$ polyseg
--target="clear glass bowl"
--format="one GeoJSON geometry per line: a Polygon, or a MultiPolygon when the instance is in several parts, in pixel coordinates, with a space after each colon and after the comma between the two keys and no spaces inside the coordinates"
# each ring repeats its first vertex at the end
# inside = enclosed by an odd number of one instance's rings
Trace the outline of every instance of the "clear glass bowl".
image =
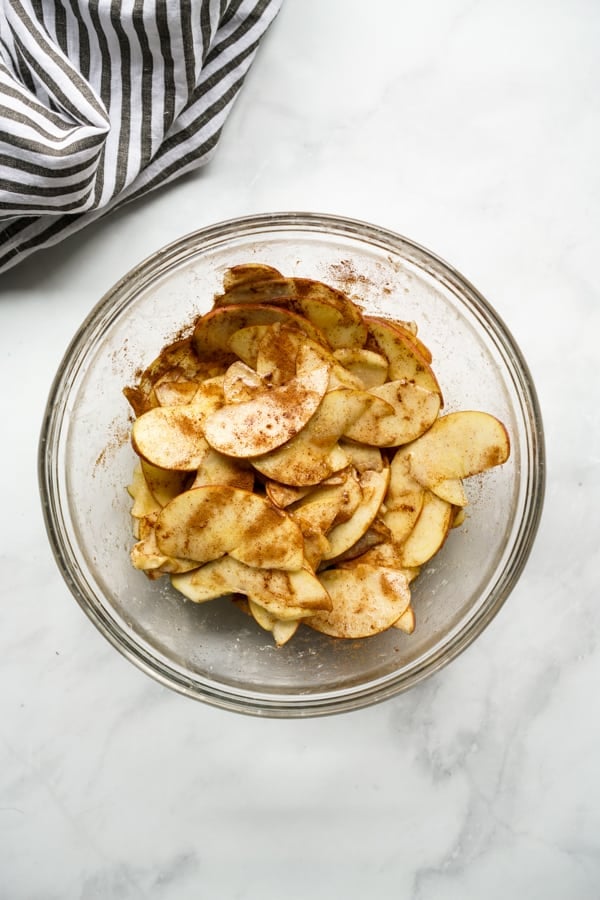
{"type": "Polygon", "coordinates": [[[127,274],[96,306],[73,339],[51,388],[40,441],[39,462],[41,496],[51,545],[66,583],[93,623],[122,654],[162,683],[192,697],[235,711],[276,716],[304,716],[331,713],[365,706],[403,691],[448,663],[481,633],[511,592],[528,557],[540,518],[544,487],[544,449],[540,411],[527,365],[505,325],[476,289],[446,263],[409,240],[361,222],[320,215],[289,213],[242,218],[198,231],[164,248],[127,274]],[[418,627],[411,637],[395,629],[360,641],[334,640],[304,627],[281,649],[233,603],[221,599],[200,605],[184,601],[165,578],[153,582],[131,567],[129,556],[132,539],[128,485],[135,457],[127,439],[132,417],[121,391],[185,325],[210,308],[227,266],[255,260],[273,265],[286,274],[317,278],[344,290],[370,312],[417,321],[421,337],[433,352],[434,368],[445,395],[445,411],[480,408],[499,417],[509,429],[513,453],[507,465],[465,482],[470,501],[467,523],[452,532],[443,548],[412,586],[418,627]]]}

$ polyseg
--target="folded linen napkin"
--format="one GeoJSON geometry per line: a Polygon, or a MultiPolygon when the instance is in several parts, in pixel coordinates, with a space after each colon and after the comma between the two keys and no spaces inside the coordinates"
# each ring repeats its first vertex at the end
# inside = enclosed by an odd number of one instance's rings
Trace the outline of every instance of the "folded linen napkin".
{"type": "Polygon", "coordinates": [[[0,0],[0,271],[10,268],[38,248],[50,246],[107,212],[207,162],[214,151],[228,113],[254,57],[260,40],[283,0],[0,0]]]}

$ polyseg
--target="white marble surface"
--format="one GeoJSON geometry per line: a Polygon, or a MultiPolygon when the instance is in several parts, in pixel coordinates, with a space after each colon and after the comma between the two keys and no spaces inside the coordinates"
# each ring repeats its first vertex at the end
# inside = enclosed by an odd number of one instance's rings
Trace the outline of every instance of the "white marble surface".
{"type": "Polygon", "coordinates": [[[435,0],[429,3],[287,0],[261,49],[210,167],[103,221],[0,278],[0,328],[3,407],[0,645],[0,897],[6,900],[245,898],[350,898],[596,900],[600,895],[599,636],[600,488],[598,235],[600,231],[600,7],[594,2],[435,0]],[[36,443],[47,390],[68,341],[98,297],[136,262],[186,231],[240,214],[289,209],[332,212],[376,222],[410,236],[452,262],[486,294],[512,329],[530,364],[543,408],[548,448],[548,496],[537,543],[517,589],[485,634],[453,664],[409,693],[360,713],[300,722],[250,719],[204,706],[162,688],[119,656],[84,617],[58,575],[45,538],[36,485],[36,443]]]}

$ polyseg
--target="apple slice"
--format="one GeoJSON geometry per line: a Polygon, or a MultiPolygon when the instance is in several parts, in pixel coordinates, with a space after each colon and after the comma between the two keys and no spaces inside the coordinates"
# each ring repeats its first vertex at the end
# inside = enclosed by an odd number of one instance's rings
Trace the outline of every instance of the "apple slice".
{"type": "Polygon", "coordinates": [[[250,614],[261,628],[269,632],[273,632],[273,627],[276,621],[278,621],[276,616],[271,613],[264,607],[257,603],[256,601],[249,599],[248,604],[250,614]]]}
{"type": "Polygon", "coordinates": [[[281,509],[285,509],[300,500],[315,489],[311,486],[301,487],[295,487],[281,484],[277,481],[265,480],[265,491],[270,501],[277,507],[281,509]]]}
{"type": "Polygon", "coordinates": [[[326,536],[320,532],[316,531],[310,534],[304,534],[304,540],[305,556],[306,562],[311,571],[316,572],[320,565],[329,548],[329,543],[326,536]]]}
{"type": "Polygon", "coordinates": [[[362,444],[354,444],[348,441],[340,440],[340,446],[347,455],[352,465],[360,475],[367,470],[382,471],[383,467],[383,458],[381,452],[378,448],[362,444]]]}
{"type": "MultiPolygon", "coordinates": [[[[252,464],[257,471],[269,478],[278,479],[285,478],[287,482],[296,484],[300,486],[315,486],[333,474],[345,468],[348,464],[348,458],[336,442],[331,448],[322,448],[310,447],[308,441],[293,439],[289,444],[263,457],[256,457],[252,459],[252,464]]],[[[296,437],[302,439],[304,430],[296,437]]]]}
{"type": "Polygon", "coordinates": [[[207,445],[206,450],[197,470],[195,478],[189,489],[211,485],[226,485],[248,491],[252,491],[254,486],[254,472],[251,467],[244,463],[226,456],[207,445]]]}
{"type": "Polygon", "coordinates": [[[427,430],[438,416],[440,405],[439,395],[412,382],[394,381],[372,389],[369,393],[386,404],[388,411],[375,405],[369,407],[346,433],[346,437],[364,443],[381,447],[393,447],[413,441],[427,430]]]}
{"type": "Polygon", "coordinates": [[[286,572],[272,569],[255,568],[244,564],[228,556],[224,556],[187,574],[172,576],[171,580],[174,587],[191,601],[198,603],[224,596],[230,593],[240,593],[267,610],[279,619],[294,620],[312,615],[315,611],[331,609],[331,601],[327,592],[315,575],[306,569],[286,572]]]}
{"type": "MultiPolygon", "coordinates": [[[[468,505],[468,500],[462,482],[459,478],[447,478],[427,488],[439,497],[457,507],[464,507],[468,505]]],[[[403,458],[405,471],[411,473],[410,461],[411,452],[409,444],[399,449],[396,455],[398,462],[403,458]]],[[[419,484],[424,490],[424,486],[419,482],[415,482],[419,484]]],[[[416,481],[413,477],[411,474],[411,480],[416,481]]]]}
{"type": "Polygon", "coordinates": [[[325,487],[342,484],[348,479],[348,472],[344,470],[340,470],[324,480],[318,485],[314,485],[302,487],[285,485],[275,481],[265,480],[265,486],[266,494],[274,505],[283,509],[295,503],[321,487],[325,487]]]}
{"type": "Polygon", "coordinates": [[[377,435],[383,432],[385,419],[394,419],[394,408],[384,400],[377,398],[370,392],[365,392],[366,396],[371,399],[366,403],[364,413],[348,427],[344,433],[344,438],[370,445],[377,445],[377,435]]]}
{"type": "Polygon", "coordinates": [[[157,518],[157,513],[140,520],[140,539],[133,547],[130,554],[132,565],[136,568],[143,571],[151,577],[159,576],[165,573],[173,573],[186,572],[198,568],[198,562],[184,559],[170,558],[161,553],[156,542],[155,526],[157,518]]]}
{"type": "Polygon", "coordinates": [[[323,360],[332,365],[336,362],[328,349],[321,341],[313,341],[305,331],[286,322],[277,321],[270,324],[254,325],[239,329],[230,338],[228,344],[231,351],[249,366],[258,371],[263,375],[272,373],[277,376],[279,384],[296,375],[296,358],[301,347],[310,346],[321,355],[323,360]]]}
{"type": "Polygon", "coordinates": [[[283,277],[281,273],[275,268],[265,264],[255,263],[247,263],[231,267],[226,270],[223,277],[223,285],[225,292],[227,292],[238,286],[252,282],[273,279],[279,279],[283,277]]]}
{"type": "Polygon", "coordinates": [[[285,306],[286,299],[295,293],[294,279],[280,275],[274,278],[268,273],[266,278],[258,279],[253,278],[244,280],[226,289],[224,293],[215,298],[215,307],[219,307],[243,305],[265,305],[272,304],[285,306]]]}
{"type": "Polygon", "coordinates": [[[201,563],[217,559],[225,553],[253,567],[280,569],[300,569],[303,561],[303,538],[298,525],[286,514],[272,507],[262,496],[225,485],[209,485],[185,491],[164,507],[157,519],[156,534],[159,549],[164,555],[196,560],[201,563]]]}
{"type": "Polygon", "coordinates": [[[288,441],[300,432],[314,415],[325,393],[329,377],[327,365],[319,365],[311,372],[297,377],[283,385],[258,394],[254,400],[227,405],[207,417],[204,427],[204,435],[209,444],[219,451],[238,458],[248,458],[270,452],[288,441]]]}
{"type": "Polygon", "coordinates": [[[344,486],[334,486],[325,488],[319,488],[307,497],[288,509],[288,513],[299,526],[304,536],[316,534],[325,534],[331,527],[341,509],[345,499],[344,494],[344,486]]]}
{"type": "Polygon", "coordinates": [[[346,470],[344,482],[337,485],[322,485],[297,502],[289,508],[289,514],[299,525],[304,534],[320,533],[326,534],[335,523],[347,521],[354,513],[363,500],[363,493],[358,480],[352,470],[346,470]]]}
{"type": "Polygon", "coordinates": [[[437,496],[458,507],[464,507],[468,505],[468,500],[462,482],[459,478],[449,478],[441,481],[430,488],[437,496]]]}
{"type": "Polygon", "coordinates": [[[420,567],[407,567],[403,566],[402,559],[401,547],[391,541],[386,541],[375,546],[367,550],[358,557],[342,561],[337,564],[339,568],[353,568],[359,565],[365,564],[375,566],[381,566],[395,569],[401,571],[406,577],[409,584],[420,574],[420,567]]]}
{"type": "Polygon", "coordinates": [[[134,501],[131,511],[131,515],[136,519],[142,519],[160,511],[162,505],[151,492],[145,477],[140,462],[134,468],[132,475],[132,482],[127,488],[128,493],[134,501]]]}
{"type": "Polygon", "coordinates": [[[383,428],[389,430],[387,446],[395,446],[412,441],[425,432],[437,419],[440,408],[440,395],[412,382],[396,381],[391,381],[383,385],[372,389],[370,393],[384,400],[394,408],[394,427],[390,422],[382,423],[383,428]]]}
{"type": "Polygon", "coordinates": [[[290,308],[304,316],[325,335],[332,348],[359,348],[364,346],[368,332],[360,311],[344,294],[319,282],[303,279],[296,279],[296,298],[290,303],[290,308]]]}
{"type": "Polygon", "coordinates": [[[230,365],[225,374],[223,384],[224,399],[226,404],[232,404],[249,401],[268,390],[270,386],[256,371],[243,362],[238,360],[230,365]]]}
{"type": "Polygon", "coordinates": [[[310,322],[286,309],[262,305],[247,304],[219,307],[202,316],[196,323],[193,336],[195,350],[201,358],[219,357],[231,353],[229,342],[235,332],[253,325],[268,325],[278,322],[301,331],[317,343],[327,345],[327,339],[310,322]]]}
{"type": "Polygon", "coordinates": [[[175,342],[163,349],[159,356],[145,369],[135,386],[125,388],[123,392],[138,417],[159,404],[154,389],[164,379],[171,382],[182,380],[198,383],[222,373],[223,369],[218,362],[199,359],[192,346],[191,338],[187,338],[175,342]]]}
{"type": "Polygon", "coordinates": [[[282,619],[276,619],[273,626],[272,632],[275,643],[277,647],[282,647],[295,635],[301,623],[301,619],[290,619],[286,620],[282,619]]]}
{"type": "Polygon", "coordinates": [[[193,403],[176,407],[160,407],[152,409],[140,416],[134,423],[132,429],[132,443],[136,453],[152,464],[161,468],[182,471],[192,471],[198,468],[206,450],[207,445],[204,436],[204,429],[207,417],[223,405],[222,385],[204,382],[199,388],[193,403]]]}
{"type": "Polygon", "coordinates": [[[221,374],[220,370],[214,368],[214,364],[209,364],[197,356],[191,336],[174,342],[163,349],[158,357],[145,371],[142,377],[148,379],[153,385],[157,385],[168,372],[169,380],[175,381],[177,375],[184,380],[198,382],[221,374]]]}
{"type": "MultiPolygon", "coordinates": [[[[270,332],[274,327],[281,327],[277,325],[252,325],[240,328],[231,335],[228,341],[228,349],[233,353],[243,362],[250,367],[256,369],[256,365],[260,344],[264,336],[270,332]]],[[[295,374],[295,357],[293,363],[294,368],[290,370],[290,378],[295,374]]],[[[299,330],[298,334],[303,334],[299,330]]]]}
{"type": "Polygon", "coordinates": [[[383,321],[392,325],[396,330],[400,332],[403,337],[415,345],[421,356],[425,359],[429,365],[432,361],[432,355],[429,349],[420,339],[417,335],[417,328],[416,323],[403,322],[396,320],[390,320],[379,317],[372,317],[379,321],[383,321]]]}
{"type": "Polygon", "coordinates": [[[410,605],[410,592],[405,574],[390,568],[364,565],[348,569],[334,569],[323,572],[318,576],[331,599],[332,607],[330,611],[314,613],[306,623],[313,629],[332,636],[355,639],[372,636],[385,630],[398,620],[410,605]]]}
{"type": "Polygon", "coordinates": [[[401,558],[403,567],[419,567],[429,560],[440,549],[447,537],[453,518],[453,506],[429,491],[425,491],[421,512],[413,529],[401,548],[401,558]]]}
{"type": "Polygon", "coordinates": [[[404,449],[407,454],[412,475],[420,484],[436,493],[442,490],[455,505],[465,505],[454,493],[451,495],[443,489],[450,487],[445,482],[468,477],[504,463],[510,455],[510,443],[506,429],[500,421],[488,413],[476,411],[461,411],[440,417],[428,431],[404,449]]]}
{"type": "Polygon", "coordinates": [[[361,381],[338,362],[330,351],[299,332],[281,327],[278,334],[275,326],[271,331],[271,345],[270,350],[271,358],[268,363],[261,358],[265,352],[266,337],[261,344],[261,351],[257,360],[257,371],[269,371],[270,376],[274,378],[278,370],[278,365],[282,371],[285,367],[284,357],[287,352],[290,359],[295,359],[297,375],[315,366],[318,360],[327,364],[330,370],[329,391],[342,387],[358,390],[364,389],[361,381]],[[287,346],[280,342],[287,337],[287,346]],[[273,345],[277,344],[277,350],[273,345]]]}
{"type": "Polygon", "coordinates": [[[416,619],[413,607],[409,605],[402,615],[393,623],[393,627],[398,629],[410,635],[414,632],[416,625],[416,619]]]}
{"type": "Polygon", "coordinates": [[[383,385],[387,381],[388,363],[386,358],[380,354],[363,348],[342,348],[334,351],[333,355],[341,364],[346,369],[360,381],[364,389],[369,389],[383,385]]]}
{"type": "Polygon", "coordinates": [[[398,451],[392,461],[390,468],[390,481],[385,500],[386,511],[383,515],[383,521],[390,530],[394,543],[403,544],[414,528],[422,509],[425,494],[425,490],[413,477],[409,468],[409,460],[398,451]]]}
{"type": "Polygon", "coordinates": [[[464,508],[459,508],[455,509],[451,527],[456,528],[460,527],[466,519],[466,512],[464,508]]]}
{"type": "MultiPolygon", "coordinates": [[[[341,387],[364,390],[362,382],[339,363],[328,349],[313,341],[300,331],[276,324],[265,327],[258,343],[254,365],[258,373],[275,385],[282,383],[293,377],[313,368],[320,361],[327,364],[330,369],[329,391],[341,387]]],[[[251,343],[240,349],[251,358],[254,354],[254,348],[251,343]]],[[[229,346],[239,346],[239,342],[232,339],[229,346]]]]}
{"type": "Polygon", "coordinates": [[[186,481],[189,477],[187,472],[173,471],[155,466],[141,458],[140,464],[146,483],[152,495],[160,505],[161,508],[169,502],[184,489],[186,481]]]}
{"type": "Polygon", "coordinates": [[[164,407],[171,406],[184,405],[192,402],[198,390],[198,383],[189,381],[163,381],[155,386],[155,396],[160,406],[164,407]]]}
{"type": "Polygon", "coordinates": [[[344,562],[361,557],[369,550],[385,542],[391,540],[391,535],[389,530],[382,520],[376,517],[369,527],[359,539],[357,542],[337,557],[327,560],[326,566],[338,565],[344,562]]]}
{"type": "Polygon", "coordinates": [[[268,632],[272,633],[276,646],[280,647],[286,644],[295,634],[300,624],[301,619],[281,619],[253,600],[248,600],[249,611],[259,626],[268,632]]]}
{"type": "Polygon", "coordinates": [[[293,486],[304,486],[318,484],[335,472],[347,467],[348,457],[337,445],[338,438],[361,414],[371,401],[367,393],[340,389],[326,393],[316,413],[299,433],[286,444],[270,453],[252,459],[252,464],[258,471],[269,479],[293,486]]]}
{"type": "Polygon", "coordinates": [[[342,501],[339,507],[333,524],[336,526],[349,520],[355,513],[358,508],[364,501],[364,497],[360,477],[354,468],[351,466],[322,483],[323,488],[341,478],[340,488],[342,496],[342,501]]]}
{"type": "Polygon", "coordinates": [[[328,391],[344,388],[360,391],[364,391],[364,386],[361,380],[351,372],[334,360],[330,370],[330,375],[328,391]]]}
{"type": "Polygon", "coordinates": [[[320,361],[325,363],[331,368],[342,368],[325,346],[313,340],[300,330],[277,322],[270,325],[256,325],[241,329],[230,337],[229,348],[245,363],[274,386],[284,383],[320,361]],[[311,355],[307,357],[307,351],[312,351],[311,355]]]}
{"type": "Polygon", "coordinates": [[[304,296],[295,298],[290,305],[293,310],[303,316],[324,334],[330,346],[336,349],[343,347],[363,347],[367,338],[367,327],[364,323],[360,314],[353,305],[340,307],[337,303],[332,302],[330,298],[313,289],[304,296]]]}
{"type": "Polygon", "coordinates": [[[331,548],[324,558],[331,559],[338,557],[355,544],[366,532],[378,513],[387,489],[389,481],[389,467],[380,472],[368,471],[360,475],[359,482],[362,492],[362,501],[350,519],[332,528],[327,537],[331,548]]]}
{"type": "Polygon", "coordinates": [[[441,404],[443,404],[442,395],[439,385],[428,362],[422,355],[414,343],[406,337],[388,321],[371,317],[365,316],[364,321],[368,324],[370,336],[377,350],[385,356],[389,363],[388,378],[392,381],[411,381],[420,386],[439,395],[441,404]]]}
{"type": "Polygon", "coordinates": [[[317,353],[313,355],[313,364],[326,363],[331,367],[333,359],[325,348],[314,342],[308,340],[306,335],[297,330],[283,327],[278,323],[273,326],[266,328],[258,344],[255,364],[256,372],[275,385],[285,383],[301,373],[297,368],[297,360],[301,349],[307,340],[312,347],[317,349],[317,353]],[[319,361],[319,350],[322,356],[319,361]]]}
{"type": "MultiPolygon", "coordinates": [[[[146,517],[140,521],[139,541],[131,548],[130,555],[130,559],[134,568],[147,573],[155,573],[155,577],[160,577],[160,573],[156,571],[167,561],[166,555],[162,554],[157,546],[154,526],[156,519],[156,513],[154,516],[146,517]]],[[[197,562],[193,565],[197,567],[197,562]]]]}

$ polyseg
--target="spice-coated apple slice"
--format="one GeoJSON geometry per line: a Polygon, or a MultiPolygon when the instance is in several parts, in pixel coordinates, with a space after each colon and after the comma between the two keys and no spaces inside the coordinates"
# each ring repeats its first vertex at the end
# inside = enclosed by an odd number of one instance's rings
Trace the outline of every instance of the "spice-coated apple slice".
{"type": "Polygon", "coordinates": [[[331,609],[331,600],[326,590],[314,574],[306,569],[302,569],[286,572],[278,570],[250,567],[228,556],[224,556],[199,568],[192,572],[171,577],[173,586],[191,601],[200,603],[232,593],[241,593],[279,619],[294,620],[313,615],[316,611],[331,609]]]}
{"type": "Polygon", "coordinates": [[[396,622],[409,606],[411,597],[406,575],[394,569],[376,566],[362,565],[347,569],[334,569],[323,572],[318,576],[331,599],[332,607],[329,612],[319,612],[306,621],[313,629],[335,637],[352,638],[363,638],[382,632],[396,622]]]}
{"type": "Polygon", "coordinates": [[[288,515],[276,509],[263,497],[254,493],[225,485],[208,485],[183,492],[163,508],[157,519],[156,534],[159,551],[169,556],[196,560],[202,564],[228,554],[240,561],[257,568],[300,569],[303,563],[303,538],[299,527],[288,515]]]}

